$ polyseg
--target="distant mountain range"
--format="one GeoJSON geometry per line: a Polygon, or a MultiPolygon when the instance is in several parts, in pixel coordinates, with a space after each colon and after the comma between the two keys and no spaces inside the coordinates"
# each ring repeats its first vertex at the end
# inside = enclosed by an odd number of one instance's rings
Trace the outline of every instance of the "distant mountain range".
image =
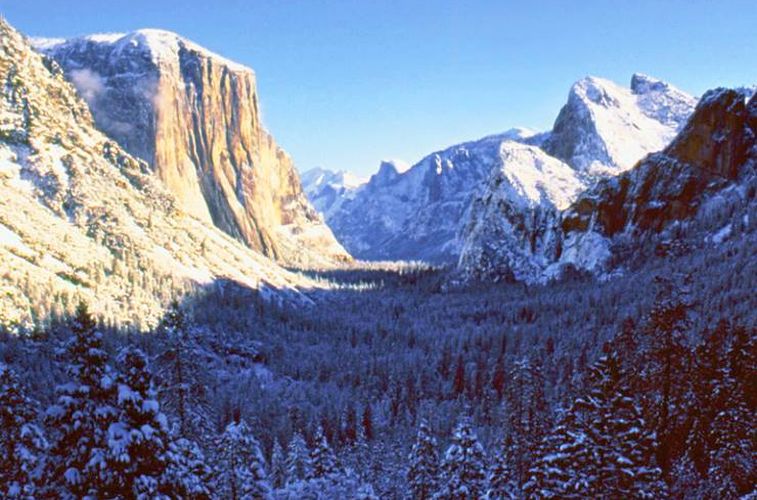
{"type": "MultiPolygon", "coordinates": [[[[525,129],[514,129],[476,141],[459,144],[427,156],[402,174],[384,164],[368,183],[353,192],[335,208],[325,212],[326,219],[337,237],[354,256],[365,259],[391,259],[422,260],[450,264],[457,263],[473,232],[483,232],[484,228],[471,226],[473,218],[481,218],[480,209],[471,215],[473,203],[487,184],[507,184],[510,188],[506,194],[512,217],[523,218],[523,223],[542,217],[548,212],[564,208],[582,192],[602,178],[618,175],[630,168],[646,154],[663,149],[684,125],[696,102],[694,98],[666,83],[641,74],[632,76],[630,88],[624,88],[604,79],[588,77],[574,84],[570,90],[567,103],[559,113],[552,131],[539,134],[525,129]]],[[[521,235],[512,235],[513,251],[524,242],[521,235]]],[[[496,238],[506,236],[491,234],[496,238]]]]}

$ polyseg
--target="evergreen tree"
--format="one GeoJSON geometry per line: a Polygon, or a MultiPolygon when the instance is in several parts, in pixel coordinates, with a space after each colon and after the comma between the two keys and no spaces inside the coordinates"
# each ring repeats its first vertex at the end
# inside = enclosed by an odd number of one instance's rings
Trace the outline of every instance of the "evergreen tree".
{"type": "Polygon", "coordinates": [[[275,440],[274,443],[271,456],[270,469],[270,480],[272,487],[276,489],[280,488],[285,484],[286,476],[286,465],[283,450],[278,440],[275,440]]]}
{"type": "Polygon", "coordinates": [[[690,323],[688,319],[688,306],[681,288],[672,279],[658,278],[658,294],[643,332],[642,371],[639,378],[641,383],[639,389],[647,395],[644,401],[644,411],[657,438],[656,458],[665,476],[669,470],[671,462],[683,452],[686,438],[682,436],[682,431],[687,419],[689,395],[688,386],[689,349],[686,344],[690,323]]]}
{"type": "Polygon", "coordinates": [[[416,440],[409,456],[409,467],[407,471],[407,479],[409,487],[413,497],[417,499],[429,499],[438,489],[437,483],[438,479],[438,464],[439,460],[436,440],[432,434],[427,421],[424,418],[420,423],[416,440]]]}
{"type": "Polygon", "coordinates": [[[544,381],[540,363],[527,359],[523,359],[515,362],[510,373],[507,394],[507,413],[509,428],[509,435],[512,440],[512,446],[513,468],[518,485],[524,484],[527,479],[527,473],[533,463],[542,439],[551,425],[544,389],[544,381]]]}
{"type": "Polygon", "coordinates": [[[285,483],[290,484],[305,479],[311,476],[312,464],[311,466],[309,451],[306,442],[300,433],[295,433],[290,441],[287,450],[287,455],[285,461],[285,483]]]}
{"type": "Polygon", "coordinates": [[[248,499],[266,499],[271,498],[271,488],[265,468],[265,462],[257,440],[253,437],[249,428],[244,422],[232,422],[226,428],[220,439],[220,457],[222,464],[219,473],[219,492],[225,497],[233,500],[248,499]]]}
{"type": "Polygon", "coordinates": [[[315,441],[314,446],[310,454],[311,471],[310,478],[323,478],[338,471],[338,469],[335,456],[324,434],[323,428],[319,426],[314,439],[315,441]]]}
{"type": "Polygon", "coordinates": [[[550,433],[544,437],[529,473],[529,478],[522,488],[527,498],[554,498],[577,499],[587,498],[592,480],[592,462],[593,444],[583,428],[580,411],[575,404],[566,411],[560,412],[556,425],[550,433]]]}
{"type": "Polygon", "coordinates": [[[486,459],[484,451],[472,427],[470,420],[466,417],[459,422],[454,431],[452,442],[446,453],[442,463],[442,469],[439,492],[434,497],[440,499],[479,499],[485,494],[487,488],[486,481],[486,459]]]}
{"type": "Polygon", "coordinates": [[[83,302],[78,307],[71,326],[74,336],[67,344],[64,357],[68,374],[71,381],[58,387],[57,403],[47,411],[47,422],[52,435],[52,440],[48,463],[48,488],[52,495],[80,497],[101,495],[107,479],[108,431],[110,425],[116,421],[117,413],[114,407],[116,386],[110,368],[107,364],[108,357],[102,346],[102,334],[95,329],[95,323],[83,302]]]}
{"type": "Polygon", "coordinates": [[[519,489],[513,471],[511,451],[512,443],[512,439],[508,437],[504,440],[500,451],[489,474],[488,482],[489,486],[487,493],[487,500],[503,499],[506,500],[519,498],[518,491],[519,489]]]}
{"type": "Polygon", "coordinates": [[[592,387],[587,398],[578,402],[588,413],[586,421],[594,448],[593,456],[596,461],[597,470],[594,489],[604,495],[627,498],[657,498],[663,495],[664,487],[660,477],[661,471],[655,464],[654,452],[656,445],[654,434],[649,432],[638,405],[633,401],[619,362],[615,355],[601,357],[591,368],[589,378],[592,387]]]}
{"type": "Polygon", "coordinates": [[[654,461],[655,444],[653,434],[647,431],[639,409],[630,396],[617,359],[611,356],[602,358],[590,369],[590,388],[586,395],[577,399],[542,444],[538,459],[531,471],[531,476],[524,488],[529,497],[588,498],[660,498],[666,490],[654,461]]]}
{"type": "Polygon", "coordinates": [[[172,439],[169,444],[167,454],[167,466],[160,481],[162,492],[173,498],[199,500],[206,500],[213,497],[210,487],[212,474],[211,469],[206,465],[206,461],[202,451],[195,442],[182,438],[172,439]]]}
{"type": "Polygon", "coordinates": [[[35,422],[37,413],[36,406],[25,394],[19,383],[17,375],[6,365],[0,362],[0,498],[33,498],[36,493],[36,485],[39,481],[47,444],[41,430],[35,422]]]}
{"type": "Polygon", "coordinates": [[[158,358],[161,364],[159,372],[161,396],[167,407],[178,420],[180,434],[184,437],[210,434],[210,427],[207,422],[206,402],[203,397],[205,386],[200,365],[194,361],[200,349],[192,335],[189,323],[178,303],[174,301],[166,312],[158,328],[159,337],[163,344],[163,351],[158,358]]]}
{"type": "Polygon", "coordinates": [[[119,355],[118,359],[121,369],[117,377],[117,421],[111,424],[108,430],[108,445],[107,472],[112,477],[107,482],[109,495],[127,498],[140,498],[155,497],[160,487],[160,480],[167,467],[168,456],[167,452],[170,439],[166,417],[160,411],[145,355],[137,348],[125,347],[119,355]]]}

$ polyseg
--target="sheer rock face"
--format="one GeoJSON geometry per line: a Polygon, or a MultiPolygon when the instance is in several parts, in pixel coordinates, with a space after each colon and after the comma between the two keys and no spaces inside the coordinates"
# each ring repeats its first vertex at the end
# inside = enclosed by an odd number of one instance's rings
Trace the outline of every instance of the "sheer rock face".
{"type": "Polygon", "coordinates": [[[88,103],[98,127],[134,155],[147,161],[186,211],[217,226],[227,233],[269,256],[290,264],[317,265],[349,258],[303,194],[298,175],[290,159],[261,125],[255,74],[251,69],[227,60],[169,32],[154,30],[141,30],[129,34],[96,35],[64,41],[35,40],[36,48],[55,59],[88,103]]]}
{"type": "Polygon", "coordinates": [[[753,178],[757,164],[757,99],[750,90],[716,89],[705,94],[692,117],[675,140],[661,152],[648,157],[633,169],[617,178],[602,182],[582,195],[571,208],[562,215],[562,227],[567,237],[593,232],[607,238],[636,230],[659,232],[672,222],[686,219],[695,215],[706,196],[722,189],[738,181],[747,184],[753,178]]]}
{"type": "Polygon", "coordinates": [[[287,270],[212,225],[178,208],[176,198],[155,177],[146,163],[133,157],[97,129],[88,105],[80,97],[85,89],[80,85],[78,91],[66,80],[60,66],[31,49],[26,39],[0,18],[0,220],[0,316],[12,315],[20,322],[43,319],[49,314],[63,314],[83,298],[104,320],[141,326],[153,325],[169,300],[201,287],[223,287],[229,282],[260,291],[261,295],[303,303],[311,302],[297,287],[310,288],[319,285],[287,270]]]}
{"type": "Polygon", "coordinates": [[[604,79],[593,77],[587,77],[575,83],[570,90],[567,104],[561,109],[552,131],[543,146],[547,153],[571,165],[576,169],[589,175],[601,177],[618,174],[631,168],[639,160],[647,154],[661,150],[671,141],[683,126],[693,110],[696,103],[695,99],[665,82],[640,74],[634,74],[629,89],[604,79]]]}
{"type": "Polygon", "coordinates": [[[694,99],[666,83],[638,73],[632,77],[630,89],[600,78],[587,77],[572,85],[566,104],[559,113],[552,131],[531,146],[513,144],[501,146],[499,160],[483,189],[474,197],[460,238],[463,243],[458,268],[463,280],[512,280],[530,282],[544,281],[559,274],[563,265],[570,264],[583,269],[593,269],[605,262],[610,254],[608,243],[596,235],[566,237],[562,229],[562,214],[587,190],[606,179],[621,175],[646,155],[664,148],[685,124],[694,107],[694,99]]]}

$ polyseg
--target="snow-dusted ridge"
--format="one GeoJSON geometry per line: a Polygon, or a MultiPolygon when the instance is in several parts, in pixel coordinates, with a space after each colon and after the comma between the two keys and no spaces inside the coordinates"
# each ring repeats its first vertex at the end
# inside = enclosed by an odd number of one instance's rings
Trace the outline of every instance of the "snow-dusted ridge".
{"type": "Polygon", "coordinates": [[[118,33],[97,33],[69,39],[34,37],[30,39],[30,43],[36,50],[47,51],[58,49],[66,45],[84,44],[88,42],[99,44],[113,45],[117,50],[132,46],[132,47],[141,46],[149,49],[156,62],[162,59],[171,60],[175,58],[181,48],[185,48],[200,53],[225,65],[235,71],[255,73],[250,67],[228,59],[197,44],[173,32],[161,29],[145,28],[130,32],[118,33]]]}
{"type": "Polygon", "coordinates": [[[642,74],[634,74],[629,88],[601,78],[587,76],[573,85],[551,131],[538,133],[528,129],[514,128],[502,133],[455,145],[428,155],[403,173],[388,163],[383,163],[371,180],[325,216],[337,237],[353,255],[366,259],[400,259],[455,263],[464,249],[473,249],[470,231],[475,227],[484,238],[486,224],[497,226],[499,221],[474,221],[475,217],[498,218],[498,210],[481,209],[480,204],[483,199],[500,204],[506,200],[525,219],[533,218],[532,209],[544,213],[565,208],[577,193],[603,178],[623,173],[645,156],[666,146],[683,125],[694,107],[695,99],[669,84],[642,74]],[[508,142],[524,144],[530,148],[503,147],[508,142]],[[550,172],[539,171],[538,165],[554,167],[550,172]],[[509,193],[491,193],[491,189],[506,189],[509,193]],[[565,192],[560,191],[567,185],[573,186],[565,192]],[[477,202],[480,209],[472,210],[477,202]]]}

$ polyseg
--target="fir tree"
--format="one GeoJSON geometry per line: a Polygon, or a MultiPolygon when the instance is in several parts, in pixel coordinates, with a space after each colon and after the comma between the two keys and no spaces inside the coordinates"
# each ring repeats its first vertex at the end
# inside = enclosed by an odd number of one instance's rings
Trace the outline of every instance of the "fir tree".
{"type": "Polygon", "coordinates": [[[103,474],[107,474],[108,432],[110,425],[116,421],[117,413],[114,407],[116,388],[110,368],[107,364],[108,357],[102,346],[102,335],[95,328],[95,323],[83,302],[78,308],[71,326],[74,335],[67,345],[64,356],[71,381],[58,387],[58,402],[47,411],[47,422],[52,434],[52,442],[49,456],[47,477],[49,489],[53,495],[81,497],[101,494],[107,479],[103,474]]]}
{"type": "Polygon", "coordinates": [[[192,335],[189,323],[184,313],[175,300],[166,312],[158,328],[159,336],[163,344],[163,351],[158,358],[161,364],[159,372],[161,396],[167,407],[178,419],[180,434],[185,437],[195,435],[204,435],[210,433],[210,428],[207,424],[206,403],[201,395],[204,390],[203,378],[198,364],[193,361],[199,349],[192,335]]]}
{"type": "Polygon", "coordinates": [[[272,449],[270,465],[270,480],[272,487],[276,489],[280,488],[285,484],[286,476],[286,469],[284,453],[278,439],[276,439],[272,449]]]}
{"type": "Polygon", "coordinates": [[[34,498],[36,493],[36,485],[39,481],[47,444],[41,430],[35,422],[37,413],[36,406],[25,394],[19,383],[17,376],[7,365],[0,362],[0,498],[34,498]]]}
{"type": "Polygon", "coordinates": [[[323,428],[319,426],[314,439],[314,446],[310,454],[311,471],[310,478],[323,478],[338,471],[336,458],[324,434],[323,428]]]}
{"type": "Polygon", "coordinates": [[[485,493],[487,488],[486,481],[486,459],[484,451],[472,427],[470,420],[466,417],[459,422],[454,431],[452,442],[445,455],[442,465],[442,469],[439,492],[434,497],[441,499],[474,499],[481,498],[485,493]]]}
{"type": "Polygon", "coordinates": [[[220,440],[220,457],[223,464],[219,476],[219,490],[227,498],[235,500],[244,499],[266,499],[271,498],[271,488],[265,468],[265,462],[259,444],[248,427],[244,422],[232,422],[226,428],[220,440]]]}
{"type": "Polygon", "coordinates": [[[417,499],[427,499],[431,498],[438,488],[437,484],[438,478],[438,464],[439,460],[438,456],[436,440],[432,434],[427,421],[424,419],[420,423],[416,440],[409,456],[409,467],[407,471],[407,479],[409,487],[413,497],[417,499]]]}
{"type": "Polygon", "coordinates": [[[108,430],[108,453],[107,472],[113,477],[108,482],[109,495],[129,498],[156,497],[169,458],[167,454],[170,439],[166,417],[160,411],[145,355],[138,349],[128,347],[123,349],[118,358],[121,369],[117,377],[117,421],[111,424],[108,430]]]}
{"type": "Polygon", "coordinates": [[[160,481],[161,485],[161,491],[167,495],[176,498],[198,500],[206,500],[213,497],[210,487],[212,474],[211,469],[206,465],[206,461],[202,451],[196,443],[184,438],[172,439],[169,444],[167,452],[167,466],[160,481]]]}
{"type": "Polygon", "coordinates": [[[309,451],[306,443],[301,434],[295,433],[290,441],[287,450],[287,455],[285,461],[285,483],[290,484],[305,479],[311,476],[312,464],[311,466],[309,451]]]}
{"type": "Polygon", "coordinates": [[[512,439],[508,437],[504,440],[499,453],[495,460],[494,464],[490,471],[488,480],[489,488],[487,492],[487,499],[491,500],[500,499],[506,500],[519,498],[518,491],[518,486],[514,475],[511,455],[512,439]]]}

